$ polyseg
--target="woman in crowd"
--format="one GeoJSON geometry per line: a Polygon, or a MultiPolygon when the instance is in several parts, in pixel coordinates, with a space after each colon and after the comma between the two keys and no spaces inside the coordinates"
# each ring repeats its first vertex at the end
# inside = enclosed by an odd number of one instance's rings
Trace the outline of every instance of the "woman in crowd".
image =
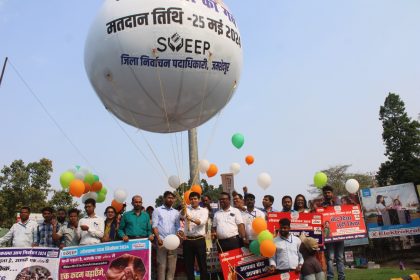
{"type": "Polygon", "coordinates": [[[295,198],[294,202],[294,206],[293,209],[298,212],[301,213],[309,213],[310,211],[309,207],[308,209],[306,198],[301,194],[298,194],[295,198]]]}
{"type": "Polygon", "coordinates": [[[104,235],[102,239],[100,240],[103,242],[109,242],[117,240],[118,238],[117,231],[118,233],[118,226],[116,209],[112,206],[108,206],[105,211],[104,214],[106,218],[105,221],[104,235]]]}

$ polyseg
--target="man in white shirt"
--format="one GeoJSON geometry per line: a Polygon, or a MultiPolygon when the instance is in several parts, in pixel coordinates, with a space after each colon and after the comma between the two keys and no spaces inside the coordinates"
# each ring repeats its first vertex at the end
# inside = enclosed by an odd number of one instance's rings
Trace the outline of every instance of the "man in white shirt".
{"type": "Polygon", "coordinates": [[[231,207],[230,202],[230,194],[226,192],[222,192],[219,197],[219,200],[221,208],[220,210],[216,212],[213,220],[212,231],[212,235],[213,239],[217,239],[217,247],[219,252],[223,252],[239,248],[243,245],[243,241],[246,241],[246,235],[243,221],[242,216],[240,212],[237,208],[231,207]]]}
{"type": "Polygon", "coordinates": [[[252,228],[252,223],[255,218],[259,217],[265,219],[265,214],[260,210],[256,208],[255,207],[255,197],[252,193],[247,193],[245,196],[246,211],[241,212],[245,228],[246,236],[247,240],[244,243],[247,245],[252,241],[257,239],[257,235],[255,233],[252,228]]]}
{"type": "Polygon", "coordinates": [[[79,221],[77,232],[77,235],[80,239],[80,245],[89,245],[96,244],[100,243],[102,238],[104,234],[104,218],[98,217],[95,213],[96,201],[90,198],[85,201],[85,210],[87,215],[79,221]]]}
{"type": "Polygon", "coordinates": [[[203,208],[199,206],[200,200],[200,194],[192,191],[189,196],[190,204],[186,209],[186,216],[185,214],[185,210],[182,210],[181,214],[185,219],[184,233],[185,237],[183,244],[183,253],[186,272],[188,280],[195,280],[194,271],[194,267],[195,259],[196,257],[200,273],[200,280],[207,280],[208,278],[206,258],[206,241],[205,243],[206,225],[208,220],[209,212],[207,208],[203,208]]]}
{"type": "Polygon", "coordinates": [[[276,269],[278,273],[282,273],[294,271],[299,272],[303,264],[303,258],[299,250],[301,244],[301,240],[297,237],[290,233],[290,220],[286,218],[279,220],[280,227],[279,234],[274,240],[276,248],[276,252],[274,256],[270,260],[270,265],[269,270],[273,273],[276,269]]]}
{"type": "Polygon", "coordinates": [[[35,221],[29,220],[30,212],[30,207],[22,207],[20,211],[20,221],[16,223],[10,228],[9,232],[0,239],[0,244],[7,242],[12,240],[12,247],[31,247],[35,245],[36,239],[37,228],[38,224],[35,221]]]}

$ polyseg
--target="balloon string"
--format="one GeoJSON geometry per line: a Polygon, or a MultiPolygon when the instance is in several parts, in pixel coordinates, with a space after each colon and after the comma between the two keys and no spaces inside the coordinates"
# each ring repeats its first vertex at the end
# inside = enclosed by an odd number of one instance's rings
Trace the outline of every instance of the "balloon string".
{"type": "MultiPolygon", "coordinates": [[[[208,79],[210,71],[207,71],[206,75],[205,76],[204,84],[202,90],[202,96],[200,104],[200,110],[199,117],[196,124],[196,127],[198,127],[200,123],[203,110],[204,101],[207,87],[208,81],[208,79]]],[[[210,51],[208,58],[209,58],[209,62],[211,65],[212,57],[212,53],[210,51]]],[[[193,181],[195,181],[196,178],[195,177],[193,181]]]]}

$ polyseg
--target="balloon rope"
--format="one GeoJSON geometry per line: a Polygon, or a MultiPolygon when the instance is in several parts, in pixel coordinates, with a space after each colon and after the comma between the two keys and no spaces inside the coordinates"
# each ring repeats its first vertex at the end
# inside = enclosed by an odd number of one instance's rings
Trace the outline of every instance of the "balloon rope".
{"type": "Polygon", "coordinates": [[[172,154],[174,162],[177,172],[177,177],[181,179],[180,174],[180,170],[176,154],[175,155],[174,143],[172,135],[170,135],[170,139],[172,154]]]}
{"type": "MultiPolygon", "coordinates": [[[[203,108],[205,97],[208,81],[208,79],[210,71],[207,71],[206,75],[205,76],[204,84],[202,90],[202,96],[200,104],[200,110],[199,117],[196,124],[196,127],[198,127],[200,123],[203,110],[203,108]]],[[[209,54],[208,59],[210,64],[211,64],[212,58],[212,54],[210,51],[209,54]]],[[[194,179],[196,179],[195,177],[194,179]]]]}
{"type": "MultiPolygon", "coordinates": [[[[163,84],[161,79],[159,67],[156,67],[156,72],[158,77],[160,90],[162,102],[163,107],[167,124],[169,134],[171,131],[170,124],[166,107],[165,97],[163,88],[163,84]]],[[[157,51],[158,50],[154,49],[152,51],[153,56],[156,57],[157,57],[157,51]]]]}

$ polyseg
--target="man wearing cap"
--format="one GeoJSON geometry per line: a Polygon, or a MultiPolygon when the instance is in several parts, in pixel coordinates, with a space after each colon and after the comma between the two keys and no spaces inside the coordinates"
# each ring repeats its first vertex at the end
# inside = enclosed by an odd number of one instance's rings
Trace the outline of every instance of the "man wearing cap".
{"type": "Polygon", "coordinates": [[[300,237],[302,243],[300,246],[299,251],[302,255],[304,260],[301,270],[301,274],[302,280],[324,280],[325,276],[320,263],[316,257],[316,253],[319,249],[319,244],[318,246],[317,240],[311,237],[306,237],[303,233],[300,237]]]}

